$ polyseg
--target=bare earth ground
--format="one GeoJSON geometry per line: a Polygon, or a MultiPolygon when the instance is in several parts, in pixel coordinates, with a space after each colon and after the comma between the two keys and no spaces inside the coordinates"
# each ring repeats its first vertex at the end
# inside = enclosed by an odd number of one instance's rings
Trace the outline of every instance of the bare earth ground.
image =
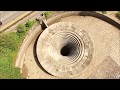
{"type": "MultiPolygon", "coordinates": [[[[79,27],[84,29],[89,35],[91,38],[93,45],[94,49],[93,58],[91,63],[83,74],[76,78],[111,78],[120,78],[119,75],[120,77],[120,31],[115,27],[99,19],[93,17],[87,16],[86,17],[82,16],[71,16],[69,17],[63,18],[62,17],[61,22],[71,22],[76,23],[79,27]]],[[[25,78],[34,79],[51,79],[58,78],[53,76],[52,76],[43,71],[42,68],[37,65],[35,60],[33,51],[34,45],[35,40],[33,40],[27,49],[25,55],[24,59],[23,72],[25,78]]],[[[114,12],[109,12],[108,16],[112,18],[114,18],[113,13],[116,13],[114,12]]],[[[116,21],[120,23],[120,21],[119,20],[115,18],[116,21]]]]}

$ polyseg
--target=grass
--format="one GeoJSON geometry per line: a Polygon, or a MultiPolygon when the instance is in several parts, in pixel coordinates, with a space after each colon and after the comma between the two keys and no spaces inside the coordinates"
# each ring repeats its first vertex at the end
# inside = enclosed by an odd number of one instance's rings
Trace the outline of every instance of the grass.
{"type": "Polygon", "coordinates": [[[106,14],[108,12],[106,11],[102,11],[101,10],[102,14],[106,14]]]}
{"type": "Polygon", "coordinates": [[[119,10],[116,14],[116,16],[120,21],[120,12],[119,10]]]}
{"type": "Polygon", "coordinates": [[[26,27],[26,30],[25,31],[21,33],[19,32],[15,32],[1,33],[0,36],[0,79],[18,79],[22,78],[22,75],[20,73],[20,69],[15,67],[15,62],[19,49],[20,46],[22,42],[25,37],[28,30],[30,30],[30,28],[34,25],[35,21],[31,21],[31,23],[33,23],[30,27],[26,27]]]}
{"type": "Polygon", "coordinates": [[[52,12],[53,11],[46,11],[44,14],[46,19],[47,19],[51,16],[52,12]]]}

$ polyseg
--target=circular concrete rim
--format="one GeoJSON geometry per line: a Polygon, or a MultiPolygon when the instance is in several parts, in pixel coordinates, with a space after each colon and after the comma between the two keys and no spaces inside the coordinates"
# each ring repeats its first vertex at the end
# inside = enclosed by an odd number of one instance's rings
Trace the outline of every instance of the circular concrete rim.
{"type": "Polygon", "coordinates": [[[81,28],[77,26],[76,25],[75,23],[67,22],[59,22],[51,25],[47,28],[43,32],[39,37],[37,43],[36,52],[37,50],[37,56],[40,63],[43,68],[49,73],[57,77],[64,78],[72,78],[80,75],[90,63],[92,59],[93,49],[93,45],[91,40],[86,31],[81,28]],[[72,43],[75,45],[77,42],[78,44],[76,51],[73,53],[72,54],[74,55],[68,56],[62,56],[59,52],[63,46],[64,47],[66,44],[70,43],[69,41],[69,38],[72,38],[70,41],[74,41],[72,40],[74,37],[74,39],[78,41],[72,43]],[[81,50],[80,48],[81,46],[81,50]],[[62,37],[63,36],[65,37],[62,37]]]}

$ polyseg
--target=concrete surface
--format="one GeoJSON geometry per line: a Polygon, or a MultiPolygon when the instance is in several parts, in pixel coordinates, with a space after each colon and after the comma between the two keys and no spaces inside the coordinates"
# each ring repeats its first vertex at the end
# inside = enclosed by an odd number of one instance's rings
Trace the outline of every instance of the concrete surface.
{"type": "MultiPolygon", "coordinates": [[[[96,79],[108,79],[119,78],[120,74],[120,33],[119,29],[107,23],[106,22],[96,18],[88,16],[70,16],[68,17],[62,18],[61,17],[60,22],[71,22],[76,24],[78,29],[79,27],[84,29],[90,37],[93,44],[94,51],[93,52],[93,57],[91,62],[84,71],[78,76],[73,78],[80,79],[80,78],[87,79],[91,78],[96,79]]],[[[54,76],[53,76],[47,73],[44,69],[39,63],[37,60],[35,52],[36,52],[35,49],[34,43],[35,45],[35,39],[36,41],[37,37],[33,37],[35,38],[30,43],[24,54],[23,60],[22,73],[23,73],[25,78],[31,79],[35,78],[36,79],[50,79],[59,78],[54,76]]]]}

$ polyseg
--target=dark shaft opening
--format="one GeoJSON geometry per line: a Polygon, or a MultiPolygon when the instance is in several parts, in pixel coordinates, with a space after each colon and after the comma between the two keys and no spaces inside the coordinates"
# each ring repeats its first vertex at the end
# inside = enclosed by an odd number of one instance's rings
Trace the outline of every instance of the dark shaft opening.
{"type": "Polygon", "coordinates": [[[65,46],[61,49],[61,55],[66,56],[68,56],[70,54],[71,48],[67,45],[65,46]]]}

